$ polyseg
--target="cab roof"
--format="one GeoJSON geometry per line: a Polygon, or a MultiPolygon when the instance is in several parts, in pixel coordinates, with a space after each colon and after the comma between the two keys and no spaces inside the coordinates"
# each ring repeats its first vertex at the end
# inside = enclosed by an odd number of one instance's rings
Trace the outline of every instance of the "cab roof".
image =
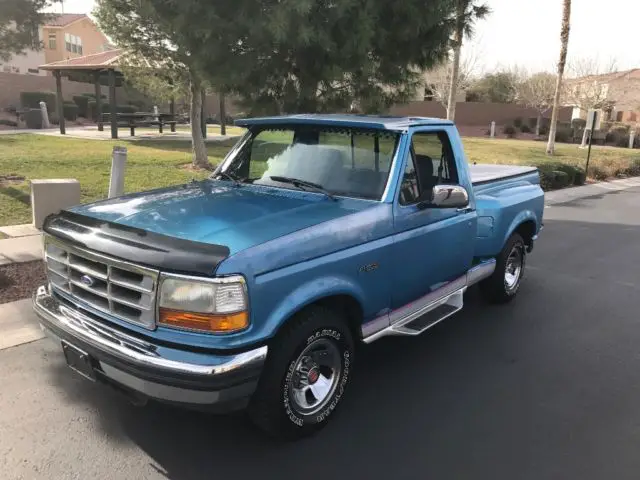
{"type": "Polygon", "coordinates": [[[280,116],[240,119],[235,121],[235,125],[246,127],[257,125],[316,125],[340,127],[360,128],[384,130],[399,131],[406,131],[409,127],[432,125],[453,125],[451,121],[437,118],[419,117],[413,117],[349,114],[298,114],[280,116]]]}

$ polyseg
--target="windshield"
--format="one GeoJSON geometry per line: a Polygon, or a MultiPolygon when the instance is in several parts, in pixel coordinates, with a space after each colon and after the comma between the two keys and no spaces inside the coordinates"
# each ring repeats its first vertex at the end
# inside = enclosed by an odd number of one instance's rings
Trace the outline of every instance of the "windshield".
{"type": "Polygon", "coordinates": [[[304,189],[304,184],[292,183],[291,179],[314,184],[333,195],[379,200],[385,188],[393,156],[397,147],[399,134],[386,131],[354,129],[339,129],[316,126],[305,125],[286,128],[253,129],[229,154],[221,170],[225,175],[217,175],[222,179],[229,180],[229,175],[241,182],[295,189],[304,189]],[[290,182],[282,182],[284,176],[290,182]]]}

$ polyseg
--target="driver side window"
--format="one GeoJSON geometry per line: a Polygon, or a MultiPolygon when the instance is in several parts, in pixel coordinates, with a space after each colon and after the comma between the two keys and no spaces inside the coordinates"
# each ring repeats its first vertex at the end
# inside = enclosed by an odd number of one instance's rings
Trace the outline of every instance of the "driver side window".
{"type": "Polygon", "coordinates": [[[458,184],[458,176],[455,161],[447,134],[443,132],[418,132],[413,134],[411,142],[409,156],[406,163],[405,170],[400,190],[399,200],[401,205],[409,205],[415,203],[436,185],[441,184],[458,184]]]}

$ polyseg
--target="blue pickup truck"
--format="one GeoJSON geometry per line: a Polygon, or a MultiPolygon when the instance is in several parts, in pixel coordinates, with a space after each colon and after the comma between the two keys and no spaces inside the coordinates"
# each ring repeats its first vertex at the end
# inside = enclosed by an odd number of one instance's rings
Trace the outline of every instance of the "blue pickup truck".
{"type": "Polygon", "coordinates": [[[242,120],[246,132],[207,180],[124,196],[70,208],[48,218],[43,229],[48,280],[33,296],[34,307],[45,331],[60,344],[68,365],[85,377],[115,386],[139,404],[151,399],[221,412],[246,407],[255,423],[270,433],[287,439],[308,435],[326,424],[341,401],[354,372],[356,347],[390,335],[416,336],[463,308],[464,290],[476,283],[489,301],[503,303],[514,299],[521,285],[527,257],[542,227],[543,197],[536,168],[513,166],[468,165],[458,132],[451,122],[438,119],[348,115],[296,115],[242,120]]]}

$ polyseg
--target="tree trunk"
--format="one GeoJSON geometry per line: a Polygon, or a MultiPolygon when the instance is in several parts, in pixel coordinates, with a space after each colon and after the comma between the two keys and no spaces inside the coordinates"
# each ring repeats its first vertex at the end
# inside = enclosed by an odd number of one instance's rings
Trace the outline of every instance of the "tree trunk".
{"type": "Polygon", "coordinates": [[[211,166],[209,163],[201,127],[202,119],[201,110],[202,112],[202,88],[200,78],[192,70],[190,73],[190,91],[191,95],[190,110],[191,123],[192,145],[192,151],[193,155],[192,160],[194,167],[201,168],[205,168],[209,169],[211,166]]]}
{"type": "Polygon", "coordinates": [[[225,98],[223,93],[219,92],[219,109],[220,123],[221,135],[226,135],[226,111],[225,98]]]}
{"type": "Polygon", "coordinates": [[[460,2],[458,8],[458,20],[456,23],[456,28],[454,32],[453,45],[454,50],[453,55],[451,78],[449,92],[449,96],[447,106],[447,119],[453,121],[455,117],[458,79],[463,33],[463,20],[464,11],[459,11],[462,7],[462,2],[460,2]]]}
{"type": "Polygon", "coordinates": [[[539,112],[537,116],[536,122],[535,133],[536,137],[539,137],[540,135],[540,131],[542,120],[542,114],[539,112]]]}
{"type": "Polygon", "coordinates": [[[561,45],[560,56],[558,64],[558,72],[551,122],[547,147],[546,151],[547,155],[554,155],[555,151],[555,139],[557,128],[557,123],[561,91],[564,72],[566,61],[569,37],[570,27],[571,0],[563,0],[563,12],[561,32],[561,45]]]}

